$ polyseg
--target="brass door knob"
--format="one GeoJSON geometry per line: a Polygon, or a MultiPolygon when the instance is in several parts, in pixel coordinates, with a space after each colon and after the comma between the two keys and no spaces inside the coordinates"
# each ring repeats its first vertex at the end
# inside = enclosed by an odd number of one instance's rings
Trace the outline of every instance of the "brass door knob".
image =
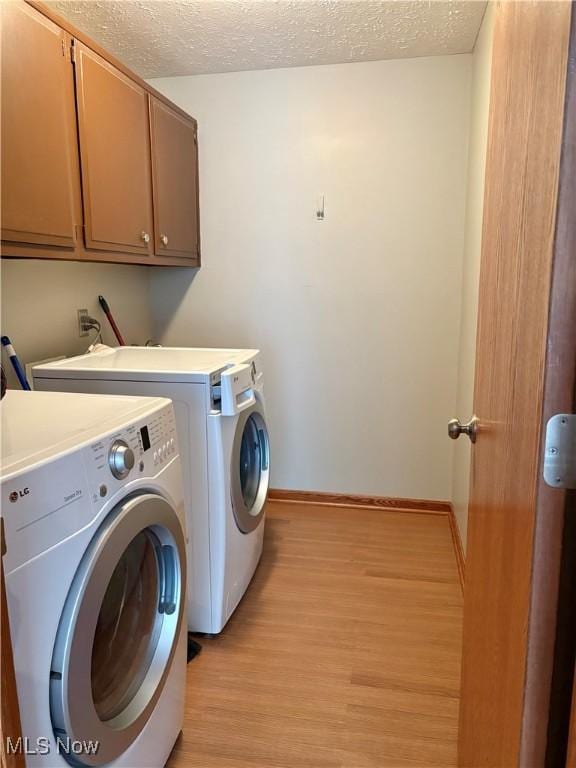
{"type": "Polygon", "coordinates": [[[462,434],[466,434],[472,443],[476,442],[478,431],[478,420],[475,415],[468,423],[462,424],[459,419],[451,419],[448,423],[448,436],[452,439],[458,439],[462,434]]]}

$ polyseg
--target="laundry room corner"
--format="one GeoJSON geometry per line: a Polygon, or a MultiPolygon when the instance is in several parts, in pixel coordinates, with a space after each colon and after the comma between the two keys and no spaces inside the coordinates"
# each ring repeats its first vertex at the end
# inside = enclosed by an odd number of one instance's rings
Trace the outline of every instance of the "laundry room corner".
{"type": "Polygon", "coordinates": [[[149,275],[154,331],[160,343],[172,345],[259,347],[266,368],[271,439],[274,446],[273,488],[438,500],[450,500],[453,444],[445,439],[445,425],[455,408],[470,104],[471,55],[158,79],[149,82],[179,105],[199,116],[202,269],[190,278],[181,270],[157,270],[149,275]],[[324,219],[317,218],[318,205],[324,205],[324,219]]]}
{"type": "MultiPolygon", "coordinates": [[[[82,354],[96,338],[94,330],[80,338],[77,315],[77,309],[86,309],[91,316],[100,320],[102,327],[102,338],[105,343],[115,344],[116,340],[98,304],[98,295],[103,294],[114,308],[128,344],[144,344],[153,334],[152,315],[149,302],[149,271],[147,267],[61,261],[20,259],[3,259],[1,263],[1,316],[2,332],[10,337],[22,361],[26,363],[48,359],[56,356],[82,354]]],[[[18,386],[16,377],[8,365],[5,370],[10,386],[18,386]]]]}

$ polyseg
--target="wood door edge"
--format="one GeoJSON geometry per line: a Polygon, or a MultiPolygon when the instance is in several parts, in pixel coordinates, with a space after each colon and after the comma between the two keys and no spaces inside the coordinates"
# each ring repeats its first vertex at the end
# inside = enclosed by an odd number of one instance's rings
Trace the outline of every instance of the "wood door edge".
{"type": "MultiPolygon", "coordinates": [[[[82,48],[75,47],[73,67],[75,112],[76,112],[76,125],[78,161],[78,170],[81,193],[82,227],[83,241],[87,245],[91,238],[92,225],[91,210],[90,178],[89,165],[85,158],[88,143],[85,134],[84,124],[85,120],[84,111],[83,78],[83,65],[82,48]]],[[[40,8],[40,12],[45,12],[40,8]]]]}
{"type": "Polygon", "coordinates": [[[566,768],[576,768],[576,669],[573,674],[573,679],[572,684],[573,684],[572,707],[568,740],[568,751],[566,763],[566,768]]]}
{"type": "MultiPolygon", "coordinates": [[[[522,731],[522,758],[525,764],[542,764],[547,757],[554,764],[563,759],[559,754],[551,755],[549,750],[566,750],[557,733],[552,740],[550,729],[544,734],[540,725],[543,721],[555,728],[554,722],[567,705],[558,688],[558,637],[557,622],[567,620],[562,618],[574,596],[564,596],[562,573],[570,564],[562,563],[562,557],[574,558],[574,553],[566,552],[565,525],[568,500],[568,493],[547,487],[541,472],[544,455],[544,443],[547,420],[555,413],[573,412],[576,405],[576,243],[576,219],[573,214],[576,207],[576,15],[572,6],[562,140],[555,233],[553,270],[550,295],[549,330],[542,413],[540,461],[538,467],[537,511],[533,584],[528,631],[526,695],[522,731]],[[552,664],[556,653],[556,665],[552,664]]],[[[563,740],[568,738],[568,715],[564,711],[563,740]]],[[[562,648],[563,656],[570,652],[569,648],[562,648]]]]}
{"type": "Polygon", "coordinates": [[[196,204],[197,238],[197,251],[198,265],[201,266],[201,230],[200,207],[200,148],[198,136],[198,128],[196,125],[196,137],[195,141],[196,149],[196,177],[195,181],[196,187],[196,204]]]}
{"type": "Polygon", "coordinates": [[[159,202],[156,179],[157,175],[157,164],[155,148],[155,143],[156,121],[154,112],[156,96],[148,92],[149,144],[151,178],[152,210],[154,232],[153,233],[154,251],[156,255],[161,255],[159,211],[159,202]]]}

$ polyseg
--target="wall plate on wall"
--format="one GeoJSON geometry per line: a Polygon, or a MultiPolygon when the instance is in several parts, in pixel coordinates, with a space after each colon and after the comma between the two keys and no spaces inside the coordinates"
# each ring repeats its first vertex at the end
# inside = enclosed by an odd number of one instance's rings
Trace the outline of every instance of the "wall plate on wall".
{"type": "Polygon", "coordinates": [[[89,334],[89,328],[86,327],[86,319],[89,317],[87,309],[83,308],[77,310],[78,328],[78,333],[79,337],[87,337],[89,334]]]}

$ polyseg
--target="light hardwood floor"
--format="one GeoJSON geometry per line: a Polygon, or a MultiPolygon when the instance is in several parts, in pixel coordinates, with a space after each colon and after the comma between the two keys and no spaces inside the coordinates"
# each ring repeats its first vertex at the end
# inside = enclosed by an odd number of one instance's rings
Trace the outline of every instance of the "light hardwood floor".
{"type": "Polygon", "coordinates": [[[189,666],[185,727],[168,764],[170,768],[392,768],[396,766],[455,766],[456,756],[462,598],[447,516],[440,515],[269,502],[264,555],[248,592],[221,636],[201,640],[204,650],[189,666]]]}

